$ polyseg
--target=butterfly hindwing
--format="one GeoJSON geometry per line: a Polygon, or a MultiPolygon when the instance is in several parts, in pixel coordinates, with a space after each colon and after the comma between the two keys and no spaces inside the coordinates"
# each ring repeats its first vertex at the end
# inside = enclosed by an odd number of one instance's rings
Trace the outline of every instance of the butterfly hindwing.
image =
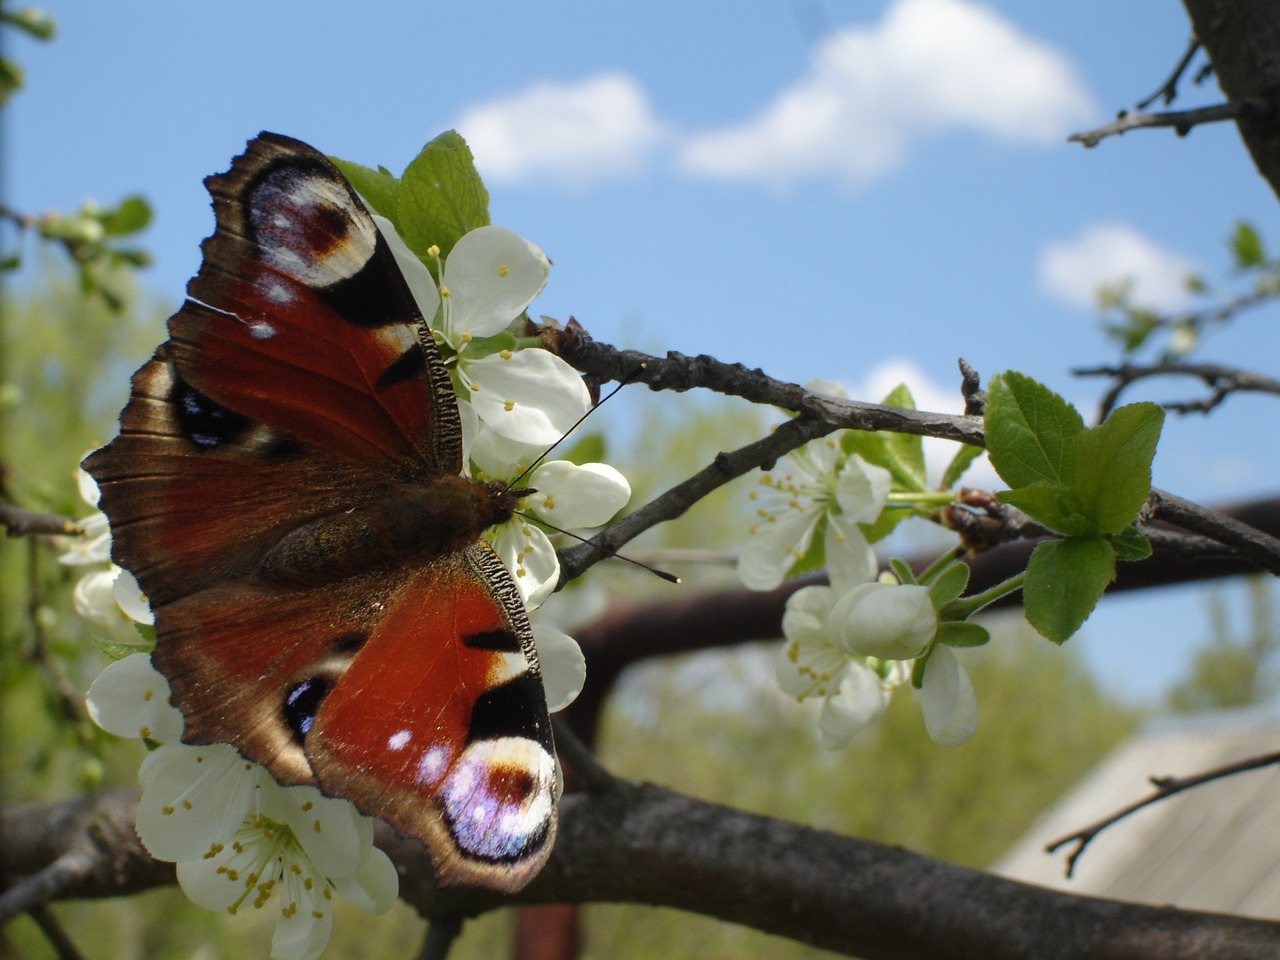
{"type": "Polygon", "coordinates": [[[511,514],[516,500],[507,490],[461,478],[462,442],[457,404],[444,364],[385,240],[345,178],[323,155],[294,139],[262,133],[224,174],[208,178],[217,225],[185,304],[169,321],[169,339],[136,374],[117,439],[85,460],[112,526],[114,559],[135,574],[156,615],[157,646],[152,660],[169,679],[191,743],[230,742],[285,784],[314,783],[427,844],[441,881],[516,890],[539,870],[551,850],[556,814],[555,763],[550,727],[528,620],[511,576],[478,534],[511,514]]]}

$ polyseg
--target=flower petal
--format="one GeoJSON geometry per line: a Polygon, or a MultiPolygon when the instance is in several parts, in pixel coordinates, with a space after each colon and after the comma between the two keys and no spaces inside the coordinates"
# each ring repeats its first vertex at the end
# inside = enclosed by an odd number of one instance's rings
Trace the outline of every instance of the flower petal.
{"type": "Polygon", "coordinates": [[[331,906],[318,898],[298,899],[296,909],[278,919],[272,941],[271,956],[274,960],[315,960],[324,950],[331,936],[333,919],[331,906]]]}
{"type": "Polygon", "coordinates": [[[464,333],[474,337],[487,337],[499,333],[524,311],[545,285],[551,264],[541,250],[505,227],[484,226],[469,232],[459,239],[445,261],[443,285],[448,289],[450,329],[444,332],[450,343],[464,333]]]}
{"type": "Polygon", "coordinates": [[[553,592],[559,579],[560,567],[554,547],[544,532],[516,516],[515,518],[491,530],[492,546],[511,573],[527,609],[535,609],[553,592]]]}
{"type": "Polygon", "coordinates": [[[940,644],[934,650],[927,663],[920,696],[926,729],[931,739],[941,746],[958,746],[968,741],[976,730],[978,715],[976,698],[971,682],[952,649],[940,644]]]}
{"type": "Polygon", "coordinates": [[[876,555],[859,526],[842,516],[828,515],[824,539],[826,566],[832,587],[839,593],[874,579],[878,566],[876,555]]]}
{"type": "Polygon", "coordinates": [[[103,627],[112,640],[122,645],[143,646],[143,641],[132,620],[120,607],[114,591],[114,584],[118,568],[95,571],[81,578],[73,589],[73,604],[78,614],[91,622],[103,627]]]}
{"type": "Polygon", "coordinates": [[[105,563],[110,561],[111,540],[109,527],[106,515],[100,512],[78,521],[83,532],[81,536],[69,538],[70,545],[66,552],[59,556],[59,561],[66,565],[80,565],[96,563],[105,563]]]}
{"type": "MultiPolygon", "coordinates": [[[[546,444],[528,444],[500,435],[485,423],[479,423],[474,442],[469,449],[469,456],[480,472],[491,478],[514,478],[522,473],[526,466],[533,463],[547,448],[546,444]]],[[[459,406],[471,410],[474,418],[474,411],[468,402],[459,406]]]]}
{"type": "Polygon", "coordinates": [[[334,880],[334,889],[355,907],[371,915],[383,914],[393,906],[398,896],[399,884],[398,873],[394,864],[383,851],[371,846],[369,853],[354,873],[334,880]]]}
{"type": "Polygon", "coordinates": [[[578,644],[573,638],[546,624],[537,623],[532,627],[549,712],[556,712],[565,708],[576,699],[585,684],[586,672],[585,658],[578,644]]]}
{"type": "Polygon", "coordinates": [[[113,582],[113,592],[115,600],[120,610],[134,621],[149,625],[154,624],[154,617],[149,605],[149,601],[132,574],[126,570],[120,568],[113,582]]]}
{"type": "Polygon", "coordinates": [[[152,666],[149,655],[138,653],[109,664],[90,686],[86,701],[91,718],[103,729],[118,736],[130,738],[141,737],[164,743],[179,743],[185,724],[181,712],[169,703],[170,693],[167,680],[152,666]]]}
{"type": "Polygon", "coordinates": [[[816,510],[797,510],[772,515],[752,528],[752,534],[740,552],[737,567],[738,576],[749,589],[761,591],[772,590],[781,584],[786,574],[800,557],[808,550],[814,530],[822,514],[816,510]]]}
{"type": "Polygon", "coordinates": [[[859,454],[853,454],[845,462],[838,473],[836,481],[836,499],[844,516],[858,523],[872,523],[878,518],[886,503],[891,485],[891,474],[885,468],[866,462],[859,454]]]}
{"type": "Polygon", "coordinates": [[[505,351],[465,362],[465,373],[471,384],[471,401],[481,420],[502,436],[525,443],[549,445],[561,439],[590,407],[590,395],[580,375],[562,359],[541,348],[530,348],[513,352],[505,351]]]}
{"type": "MultiPolygon", "coordinates": [[[[96,481],[87,471],[78,467],[76,471],[78,492],[85,503],[96,509],[99,502],[100,490],[96,481]]],[[[88,451],[82,460],[88,457],[93,451],[88,451]]]]}
{"type": "Polygon", "coordinates": [[[826,700],[819,714],[818,726],[823,745],[829,749],[838,749],[846,746],[883,712],[888,702],[888,696],[877,674],[859,662],[851,661],[837,693],[826,700]]]}
{"type": "Polygon", "coordinates": [[[256,793],[269,778],[264,769],[243,759],[229,744],[218,744],[197,747],[181,744],[161,746],[144,759],[140,772],[143,789],[136,820],[137,831],[145,846],[158,859],[182,862],[205,856],[214,844],[229,841],[249,811],[256,793]]]}
{"type": "Polygon", "coordinates": [[[371,832],[362,831],[357,822],[362,816],[349,801],[324,797],[317,788],[309,786],[266,788],[261,800],[261,810],[267,816],[289,827],[318,872],[330,878],[344,876],[357,869],[371,840],[371,832]],[[367,838],[362,851],[362,832],[367,838]]]}
{"type": "Polygon", "coordinates": [[[372,214],[373,220],[387,242],[396,261],[425,320],[429,324],[435,319],[440,303],[440,299],[435,281],[427,267],[422,262],[409,248],[389,220],[377,214],[372,214]]]}
{"type": "Polygon", "coordinates": [[[529,506],[536,515],[550,523],[565,529],[597,526],[610,520],[630,499],[631,489],[624,476],[615,468],[602,463],[575,464],[561,459],[542,464],[530,478],[530,485],[536,488],[537,493],[529,497],[529,506]]]}

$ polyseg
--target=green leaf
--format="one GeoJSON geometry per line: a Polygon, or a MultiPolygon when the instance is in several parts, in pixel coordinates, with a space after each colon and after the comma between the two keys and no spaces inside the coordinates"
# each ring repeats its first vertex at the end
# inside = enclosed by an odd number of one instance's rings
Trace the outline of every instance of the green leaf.
{"type": "Polygon", "coordinates": [[[1023,588],[1023,598],[1026,617],[1031,626],[1052,642],[1062,644],[1074,634],[1089,616],[1115,574],[1116,550],[1103,538],[1070,538],[1062,540],[1042,542],[1034,549],[1027,568],[1023,588]]]}
{"type": "Polygon", "coordinates": [[[986,644],[991,638],[989,632],[980,625],[965,621],[948,621],[941,624],[937,636],[937,642],[946,645],[956,647],[974,647],[986,644]]]}
{"type": "Polygon", "coordinates": [[[1243,270],[1260,266],[1265,262],[1265,255],[1259,235],[1248,223],[1242,221],[1237,223],[1234,231],[1230,239],[1230,247],[1235,259],[1237,269],[1243,270]]]}
{"type": "Polygon", "coordinates": [[[151,222],[152,212],[148,203],[143,197],[135,195],[126,198],[120,205],[101,216],[100,220],[105,234],[112,236],[126,235],[143,229],[151,222]]]}
{"type": "Polygon", "coordinates": [[[1136,403],[1118,408],[1101,424],[1075,437],[1073,443],[1076,467],[1073,485],[1079,496],[1082,509],[1093,521],[1098,533],[1117,534],[1133,522],[1150,492],[1152,463],[1164,419],[1164,411],[1153,403],[1136,403]]]}
{"type": "Polygon", "coordinates": [[[955,485],[974,461],[982,455],[984,451],[982,447],[966,444],[960,444],[943,474],[941,485],[944,489],[948,489],[955,485]]]}
{"type": "Polygon", "coordinates": [[[1041,481],[1069,482],[1071,478],[1071,440],[1085,429],[1081,415],[1060,396],[1029,377],[1010,371],[993,378],[989,385],[987,406],[984,420],[987,446],[992,463],[1000,477],[1013,488],[1029,486],[1041,481]]]}
{"type": "Polygon", "coordinates": [[[1093,520],[1085,511],[1075,490],[1065,484],[1042,482],[1014,490],[997,492],[998,501],[1011,504],[1039,523],[1057,532],[1072,536],[1096,536],[1099,532],[1093,520]]]}
{"type": "Polygon", "coordinates": [[[958,562],[948,566],[929,587],[930,598],[935,609],[940,611],[944,605],[959,597],[967,586],[970,574],[970,569],[966,563],[958,562]]]}
{"type": "Polygon", "coordinates": [[[380,167],[376,170],[335,157],[331,159],[374,212],[390,220],[399,232],[401,181],[384,168],[380,167]]]}
{"type": "Polygon", "coordinates": [[[412,250],[424,252],[433,244],[438,246],[442,256],[446,256],[458,239],[469,231],[489,223],[489,195],[475,168],[471,152],[464,140],[455,131],[447,131],[429,142],[405,170],[401,182],[399,229],[412,250]]]}
{"type": "Polygon", "coordinates": [[[898,558],[891,558],[890,563],[890,567],[901,583],[905,585],[915,585],[917,582],[914,574],[908,564],[904,561],[898,558]]]}
{"type": "Polygon", "coordinates": [[[1145,559],[1152,555],[1152,547],[1148,539],[1135,527],[1131,526],[1110,537],[1110,542],[1116,551],[1119,561],[1137,561],[1145,559]]]}
{"type": "Polygon", "coordinates": [[[3,11],[0,15],[0,20],[17,27],[36,39],[43,40],[50,40],[56,34],[56,21],[51,17],[36,7],[30,7],[15,11],[3,11]]]}
{"type": "MultiPolygon", "coordinates": [[[[921,492],[927,491],[923,439],[920,435],[905,434],[893,432],[882,432],[882,440],[887,462],[880,464],[889,469],[894,479],[894,491],[921,492]]],[[[882,405],[915,411],[916,405],[908,387],[904,384],[899,384],[881,401],[882,405]]]]}
{"type": "Polygon", "coordinates": [[[915,509],[909,507],[886,506],[875,521],[869,524],[859,524],[860,528],[866,537],[869,543],[876,543],[887,536],[904,520],[916,515],[915,509]]]}

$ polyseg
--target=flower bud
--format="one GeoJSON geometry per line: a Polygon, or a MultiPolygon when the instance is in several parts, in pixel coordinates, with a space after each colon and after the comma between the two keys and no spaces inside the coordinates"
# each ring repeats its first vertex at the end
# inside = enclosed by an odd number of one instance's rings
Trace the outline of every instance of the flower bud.
{"type": "Polygon", "coordinates": [[[917,657],[925,650],[937,631],[938,621],[927,587],[874,582],[860,585],[851,590],[836,602],[828,619],[828,630],[835,645],[851,655],[873,656],[885,660],[905,660],[917,657]]]}

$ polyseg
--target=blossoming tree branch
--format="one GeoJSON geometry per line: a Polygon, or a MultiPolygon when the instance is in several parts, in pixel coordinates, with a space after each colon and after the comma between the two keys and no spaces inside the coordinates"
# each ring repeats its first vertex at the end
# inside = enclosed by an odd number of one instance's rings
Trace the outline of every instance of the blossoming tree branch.
{"type": "MultiPolygon", "coordinates": [[[[449,132],[431,141],[400,175],[347,162],[299,162],[292,179],[248,178],[246,209],[268,270],[256,291],[277,308],[324,288],[316,274],[354,283],[366,263],[346,246],[390,257],[424,329],[419,340],[366,318],[350,324],[393,361],[361,376],[375,396],[427,382],[435,418],[425,429],[429,463],[451,466],[454,444],[484,525],[485,548],[467,544],[470,520],[418,549],[460,597],[443,617],[462,647],[487,650],[463,747],[436,746],[377,776],[394,793],[409,778],[439,810],[416,840],[390,825],[352,772],[327,779],[328,754],[308,746],[318,783],[283,777],[236,737],[191,736],[190,677],[158,651],[176,633],[165,607],[183,602],[144,590],[152,564],[118,565],[125,525],[98,512],[62,521],[7,508],[8,529],[60,543],[62,564],[84,569],[74,591],[75,610],[96,626],[106,666],[87,691],[87,712],[102,730],[139,742],[139,789],[0,811],[7,888],[0,894],[0,922],[64,898],[119,896],[175,881],[194,903],[223,914],[268,910],[275,932],[262,951],[281,960],[312,960],[326,950],[338,900],[376,916],[402,898],[434,925],[422,955],[440,955],[464,918],[509,904],[621,901],[677,907],[863,957],[1090,956],[1122,948],[1127,958],[1263,956],[1280,934],[1277,923],[1109,902],[1040,890],[896,849],[707,803],[616,777],[590,753],[591,730],[557,723],[557,758],[544,750],[538,710],[591,716],[576,699],[593,671],[593,648],[613,645],[629,631],[615,620],[582,650],[563,628],[552,596],[648,529],[681,515],[719,487],[737,480],[755,515],[735,562],[744,593],[718,615],[724,630],[692,644],[781,637],[773,669],[776,686],[798,705],[810,701],[820,743],[838,752],[879,719],[892,697],[913,696],[923,727],[940,750],[967,742],[979,725],[981,696],[955,652],[991,639],[974,615],[995,604],[1020,603],[1032,628],[1055,645],[1068,642],[1124,569],[1160,555],[1213,557],[1275,573],[1280,570],[1280,544],[1270,535],[1153,486],[1152,465],[1166,415],[1155,403],[1114,404],[1096,424],[1031,376],[1012,370],[983,376],[961,363],[962,417],[919,411],[905,385],[867,403],[822,380],[799,386],[708,357],[650,357],[596,342],[577,321],[534,323],[529,314],[552,266],[537,245],[491,222],[487,194],[461,138],[449,132]],[[617,469],[573,449],[573,434],[607,381],[660,390],[702,389],[777,408],[778,424],[735,451],[706,450],[706,466],[644,504],[631,504],[631,485],[617,469]],[[886,556],[875,548],[906,522],[938,525],[954,538],[931,558],[886,556]],[[976,557],[1009,540],[1030,544],[1019,568],[975,586],[976,557]],[[923,438],[959,441],[939,482],[926,476],[923,438]],[[984,448],[1005,488],[975,491],[963,479],[984,448]],[[490,714],[491,691],[536,681],[538,694],[490,714]],[[338,175],[363,199],[332,226],[338,175]],[[319,206],[331,236],[294,220],[319,206]],[[503,568],[456,565],[477,551],[503,568]],[[496,610],[476,628],[457,622],[496,610]],[[547,456],[566,436],[569,453],[547,456]]],[[[174,387],[183,436],[203,451],[253,450],[286,461],[299,442],[187,383],[174,387]]],[[[292,683],[274,721],[307,745],[377,627],[342,633],[322,671],[292,683]]],[[[313,537],[305,526],[260,560],[270,586],[305,584],[354,524],[364,536],[362,504],[313,537]]],[[[83,499],[110,512],[111,454],[95,453],[80,476],[83,499]]],[[[406,756],[419,730],[407,726],[382,737],[367,757],[406,756]]],[[[281,324],[238,317],[266,357],[281,324]]],[[[154,367],[142,368],[131,405],[149,402],[154,367]]],[[[367,603],[373,624],[399,597],[388,592],[367,603]]],[[[258,615],[249,601],[229,615],[238,628],[258,615]]],[[[180,314],[171,323],[171,351],[182,350],[180,314]]],[[[427,515],[452,518],[433,494],[427,515]]],[[[264,134],[251,150],[287,142],[264,134]]],[[[354,552],[342,560],[363,577],[354,552]]]]}

